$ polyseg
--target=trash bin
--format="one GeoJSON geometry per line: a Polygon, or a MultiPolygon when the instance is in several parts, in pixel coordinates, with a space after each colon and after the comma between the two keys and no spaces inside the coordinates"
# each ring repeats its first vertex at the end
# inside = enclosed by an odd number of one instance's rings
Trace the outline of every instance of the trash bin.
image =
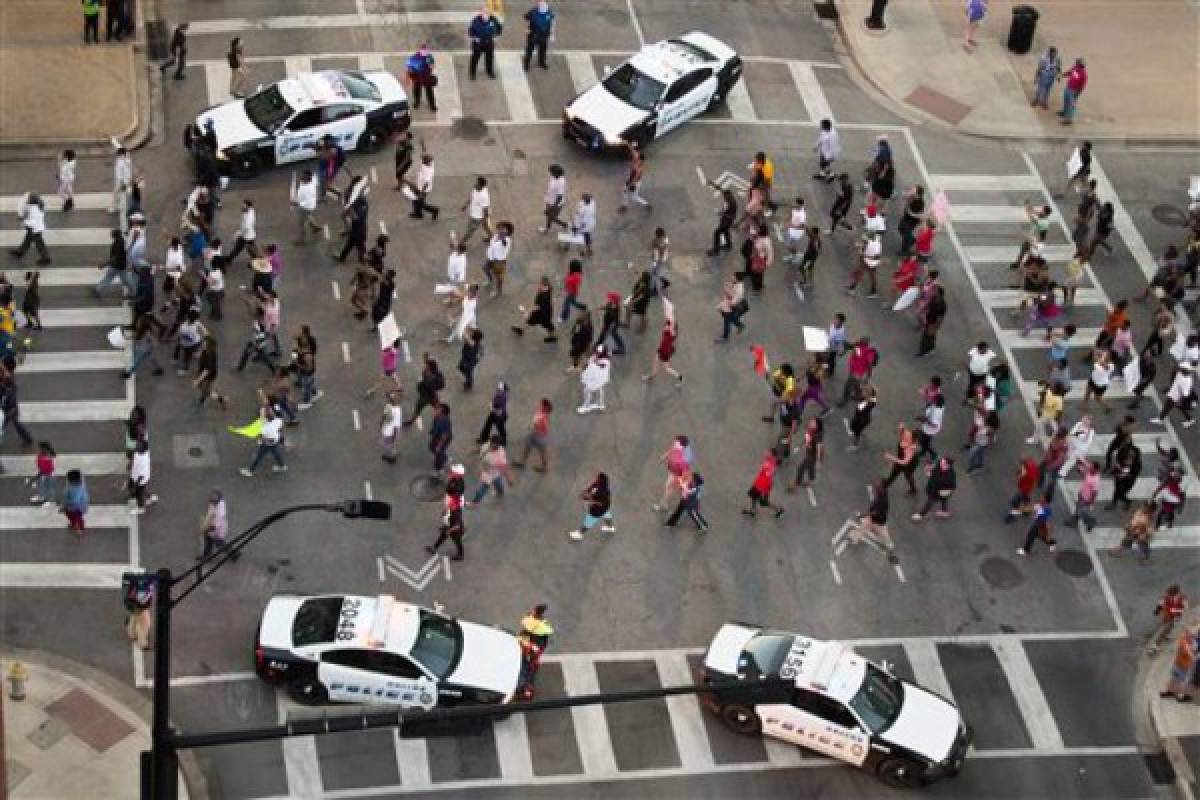
{"type": "Polygon", "coordinates": [[[1007,45],[1008,49],[1013,53],[1022,55],[1028,53],[1031,49],[1039,13],[1032,7],[1024,5],[1018,5],[1012,9],[1012,20],[1007,45]]]}

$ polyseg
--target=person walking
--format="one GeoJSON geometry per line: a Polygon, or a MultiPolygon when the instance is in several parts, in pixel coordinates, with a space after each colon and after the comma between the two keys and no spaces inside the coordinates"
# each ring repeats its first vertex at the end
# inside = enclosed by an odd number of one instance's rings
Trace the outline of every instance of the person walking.
{"type": "Polygon", "coordinates": [[[182,21],[175,27],[168,45],[169,58],[159,65],[160,72],[164,77],[167,70],[173,66],[175,67],[174,80],[182,80],[186,78],[184,73],[186,66],[188,21],[182,21]]]}
{"type": "Polygon", "coordinates": [[[148,442],[143,438],[137,442],[130,464],[130,470],[128,480],[129,503],[135,506],[130,512],[136,515],[144,514],[147,506],[158,502],[158,495],[148,493],[149,482],[151,477],[151,459],[148,442]]]}
{"type": "MultiPolygon", "coordinates": [[[[542,326],[547,334],[542,341],[552,343],[557,341],[554,324],[553,301],[553,289],[549,277],[541,276],[532,305],[534,307],[528,313],[524,321],[525,326],[542,326]]],[[[510,327],[514,334],[520,336],[524,335],[524,325],[515,325],[510,327]]],[[[518,310],[523,314],[526,310],[524,306],[518,306],[518,310]]]]}
{"type": "Polygon", "coordinates": [[[124,35],[126,25],[125,14],[125,0],[105,0],[105,16],[106,42],[114,40],[121,42],[124,35]]]}
{"type": "Polygon", "coordinates": [[[308,232],[321,230],[321,225],[316,221],[315,216],[318,200],[318,191],[317,182],[311,170],[306,169],[301,174],[299,181],[296,186],[291,201],[296,210],[298,227],[297,238],[293,243],[302,246],[308,243],[308,232]]]}
{"type": "Polygon", "coordinates": [[[685,377],[670,364],[676,350],[678,331],[674,316],[664,316],[663,328],[650,372],[642,376],[643,382],[650,382],[661,371],[665,371],[676,379],[676,387],[681,388],[685,377]]]}
{"type": "Polygon", "coordinates": [[[439,208],[430,204],[428,200],[433,188],[435,175],[435,163],[432,154],[424,153],[417,173],[414,192],[416,196],[412,201],[412,211],[409,216],[414,219],[422,219],[425,211],[430,213],[435,223],[440,213],[439,208]]]}
{"type": "Polygon", "coordinates": [[[614,534],[616,530],[613,520],[611,488],[608,475],[600,471],[586,489],[579,495],[585,506],[585,511],[580,527],[568,532],[568,537],[575,541],[581,541],[586,533],[599,522],[603,533],[614,534]]]}
{"type": "Polygon", "coordinates": [[[964,31],[964,39],[963,48],[967,53],[972,53],[978,44],[975,36],[986,15],[987,9],[987,0],[966,0],[965,7],[965,15],[966,21],[964,31]]]}
{"type": "Polygon", "coordinates": [[[1084,58],[1077,58],[1073,66],[1065,75],[1065,83],[1063,95],[1063,107],[1057,114],[1061,119],[1062,124],[1069,125],[1073,123],[1079,96],[1084,92],[1088,82],[1088,75],[1084,58]]]}
{"type": "Polygon", "coordinates": [[[572,259],[568,266],[568,274],[564,277],[563,303],[560,315],[560,321],[565,324],[570,316],[572,306],[581,312],[586,312],[589,308],[578,300],[583,280],[583,262],[577,259],[572,259]]]}
{"type": "Polygon", "coordinates": [[[569,225],[560,218],[566,204],[566,196],[567,188],[565,176],[565,172],[559,164],[551,164],[548,169],[549,175],[547,186],[544,196],[544,206],[543,210],[544,224],[537,229],[539,233],[547,233],[555,224],[567,230],[569,225]]]}
{"type": "Polygon", "coordinates": [[[871,421],[873,411],[878,401],[875,387],[871,383],[863,382],[858,385],[856,393],[854,412],[850,420],[845,422],[847,432],[851,438],[851,442],[845,449],[849,452],[857,451],[861,443],[862,436],[871,421]]]}
{"type": "MultiPolygon", "coordinates": [[[[212,556],[227,552],[228,538],[228,519],[227,504],[222,489],[214,488],[209,492],[205,513],[201,523],[201,531],[203,546],[201,554],[196,557],[197,561],[205,562],[212,556]]],[[[240,552],[231,549],[227,554],[227,561],[234,562],[240,558],[240,552]]]]}
{"type": "Polygon", "coordinates": [[[830,170],[840,156],[841,147],[839,137],[830,119],[825,118],[820,121],[817,141],[814,147],[818,158],[818,171],[813,175],[813,179],[822,180],[829,184],[836,178],[830,170]]]}
{"type": "Polygon", "coordinates": [[[632,144],[627,144],[626,148],[629,155],[629,168],[624,183],[621,202],[617,209],[618,213],[625,213],[630,205],[635,203],[648,210],[652,205],[640,193],[640,188],[644,179],[646,166],[646,160],[644,154],[632,144]]]}
{"type": "Polygon", "coordinates": [[[66,483],[60,510],[66,517],[68,521],[68,528],[81,539],[86,529],[86,516],[90,503],[89,493],[83,476],[80,470],[72,469],[66,473],[66,483]]]}
{"type": "Polygon", "coordinates": [[[58,162],[58,181],[57,192],[62,204],[63,213],[69,212],[74,208],[76,172],[77,163],[75,150],[67,149],[61,152],[58,162]]]}
{"type": "Polygon", "coordinates": [[[1184,506],[1186,499],[1186,494],[1182,484],[1183,478],[1182,473],[1177,471],[1169,474],[1152,493],[1151,500],[1159,504],[1154,526],[1156,531],[1164,527],[1169,529],[1173,527],[1176,515],[1184,506]]]}
{"type": "Polygon", "coordinates": [[[583,390],[583,400],[576,413],[583,414],[605,410],[604,390],[610,381],[611,365],[605,346],[601,345],[595,348],[586,366],[581,372],[580,379],[583,390]]]}
{"type": "Polygon", "coordinates": [[[690,469],[678,478],[680,497],[675,509],[664,521],[664,525],[668,527],[675,527],[683,514],[687,513],[698,528],[698,533],[703,534],[707,533],[709,529],[708,523],[700,511],[699,502],[704,482],[703,477],[698,473],[690,469]]]}
{"type": "Polygon", "coordinates": [[[453,431],[449,405],[440,401],[436,406],[430,430],[429,449],[433,456],[433,468],[435,472],[441,472],[448,460],[448,450],[453,438],[453,431]]]}
{"type": "Polygon", "coordinates": [[[1122,444],[1114,456],[1111,471],[1114,483],[1114,491],[1112,499],[1106,506],[1106,510],[1115,510],[1117,503],[1122,503],[1126,511],[1133,504],[1128,495],[1134,488],[1142,470],[1141,450],[1131,440],[1122,444]]]}
{"type": "MultiPolygon", "coordinates": [[[[818,463],[823,463],[825,454],[823,420],[819,417],[812,417],[805,424],[801,448],[804,456],[798,466],[794,480],[787,488],[787,493],[792,493],[798,487],[809,488],[815,481],[818,463]]],[[[796,418],[798,420],[801,412],[797,412],[796,418]]]]}
{"type": "Polygon", "coordinates": [[[477,444],[483,445],[493,437],[493,429],[502,445],[507,445],[507,434],[506,427],[508,416],[509,386],[503,381],[499,381],[490,402],[488,415],[477,439],[477,444]]]}
{"type": "Polygon", "coordinates": [[[513,227],[511,223],[503,221],[497,224],[495,232],[487,242],[486,258],[483,271],[489,283],[491,299],[502,295],[508,260],[512,247],[513,227]]]}
{"type": "Polygon", "coordinates": [[[625,343],[620,333],[620,305],[621,299],[619,293],[609,291],[606,295],[606,301],[602,311],[601,330],[595,341],[596,345],[603,345],[607,347],[607,339],[612,339],[614,347],[611,351],[613,355],[624,355],[626,351],[625,343]]]}
{"type": "Polygon", "coordinates": [[[381,459],[390,464],[395,463],[397,459],[396,446],[398,435],[402,427],[404,417],[401,402],[403,395],[401,391],[396,388],[386,393],[386,401],[380,422],[381,459]]]}
{"type": "Polygon", "coordinates": [[[594,330],[590,312],[584,312],[576,317],[571,329],[569,340],[569,356],[572,363],[565,370],[568,374],[581,371],[581,361],[593,346],[594,330]]]}
{"type": "Polygon", "coordinates": [[[232,249],[226,257],[226,263],[232,264],[244,248],[251,258],[258,258],[260,253],[257,243],[257,213],[252,199],[244,198],[242,204],[240,223],[232,249]]]}
{"type": "Polygon", "coordinates": [[[505,481],[511,486],[515,484],[515,479],[510,466],[505,448],[499,435],[493,435],[481,447],[480,453],[481,467],[480,484],[473,497],[466,505],[472,507],[479,505],[490,489],[494,489],[498,498],[503,498],[505,481]]]}
{"type": "Polygon", "coordinates": [[[468,72],[470,80],[476,80],[477,70],[480,59],[484,59],[488,78],[495,79],[494,65],[495,39],[502,31],[502,23],[491,11],[486,4],[471,18],[468,28],[468,35],[471,45],[471,52],[468,72]]]}
{"type": "Polygon", "coordinates": [[[427,353],[423,353],[422,357],[423,363],[422,371],[416,385],[417,393],[417,400],[411,415],[403,424],[407,428],[414,424],[419,417],[422,410],[427,406],[435,408],[439,405],[439,394],[445,387],[445,380],[436,361],[427,353]]]}
{"type": "Polygon", "coordinates": [[[47,508],[53,506],[53,498],[56,494],[55,461],[57,454],[52,445],[46,441],[39,441],[38,446],[38,452],[35,458],[35,475],[31,482],[35,492],[29,501],[35,505],[40,505],[47,508]]]}
{"type": "Polygon", "coordinates": [[[770,499],[770,494],[773,487],[775,474],[779,463],[774,451],[768,451],[762,461],[755,477],[747,493],[750,502],[748,508],[742,510],[743,515],[755,518],[759,507],[773,510],[777,519],[783,516],[785,509],[781,506],[773,505],[770,499]]]}
{"type": "Polygon", "coordinates": [[[1166,688],[1158,693],[1161,698],[1171,697],[1178,702],[1191,703],[1195,682],[1196,664],[1200,651],[1200,626],[1185,630],[1178,640],[1166,688]]]}
{"type": "Polygon", "coordinates": [[[749,309],[749,305],[745,297],[745,290],[744,283],[731,274],[726,279],[723,285],[721,299],[716,307],[722,318],[722,335],[718,338],[714,339],[714,343],[727,343],[731,331],[735,326],[740,334],[745,330],[745,324],[740,320],[749,309]]]}
{"type": "Polygon", "coordinates": [[[721,190],[722,206],[716,211],[718,218],[718,223],[712,234],[712,246],[705,254],[711,257],[716,257],[722,250],[727,251],[732,249],[731,231],[737,216],[738,207],[736,197],[731,189],[726,188],[721,190]]]}
{"type": "MultiPolygon", "coordinates": [[[[455,546],[455,555],[449,557],[452,561],[463,561],[465,557],[463,542],[463,537],[465,533],[461,499],[457,503],[445,511],[439,530],[439,534],[434,543],[425,548],[430,555],[436,555],[442,544],[448,540],[455,546]]],[[[461,468],[460,464],[455,466],[461,468]]]]}
{"type": "Polygon", "coordinates": [[[947,456],[941,456],[927,470],[928,479],[926,485],[926,501],[920,510],[912,514],[911,519],[919,522],[937,505],[935,515],[940,518],[948,518],[950,514],[948,503],[956,488],[956,475],[953,464],[953,459],[947,456]]]}
{"type": "Polygon", "coordinates": [[[490,213],[490,195],[485,177],[478,176],[466,202],[462,206],[461,210],[467,213],[467,226],[459,240],[464,245],[469,242],[476,230],[483,229],[485,239],[491,239],[493,232],[490,213]]]}
{"type": "Polygon", "coordinates": [[[1177,367],[1170,386],[1166,392],[1163,407],[1159,414],[1151,419],[1152,424],[1163,426],[1168,418],[1171,411],[1177,408],[1184,418],[1182,423],[1183,427],[1189,428],[1196,423],[1190,411],[1195,399],[1194,379],[1194,369],[1191,363],[1183,361],[1177,367]]]}
{"type": "Polygon", "coordinates": [[[101,7],[101,0],[82,0],[82,10],[84,21],[84,27],[83,38],[84,44],[93,43],[98,44],[99,19],[101,7]]]}
{"type": "Polygon", "coordinates": [[[1139,562],[1144,565],[1148,563],[1150,558],[1150,543],[1154,530],[1152,523],[1156,508],[1154,500],[1148,500],[1140,503],[1125,527],[1123,537],[1120,543],[1108,549],[1107,554],[1112,557],[1121,557],[1126,549],[1138,551],[1139,556],[1139,562]]]}
{"type": "Polygon", "coordinates": [[[1101,475],[1101,468],[1099,463],[1093,460],[1087,462],[1083,468],[1083,478],[1075,498],[1075,511],[1068,519],[1066,524],[1071,527],[1077,527],[1081,523],[1085,526],[1087,533],[1093,531],[1097,523],[1094,511],[1099,498],[1101,475]]]}
{"type": "Polygon", "coordinates": [[[422,93],[424,93],[431,111],[437,112],[436,96],[434,90],[438,83],[437,77],[435,73],[435,61],[427,43],[422,43],[416,52],[408,57],[405,64],[407,78],[409,82],[413,101],[412,106],[414,110],[420,108],[422,93]]]}
{"type": "Polygon", "coordinates": [[[1189,603],[1187,597],[1180,588],[1178,584],[1172,584],[1165,591],[1154,610],[1154,614],[1157,619],[1156,627],[1148,638],[1150,645],[1147,650],[1147,655],[1154,656],[1171,636],[1176,625],[1188,608],[1189,603]]]}
{"type": "Polygon", "coordinates": [[[909,487],[908,495],[917,495],[917,490],[914,478],[915,472],[919,464],[916,441],[912,431],[903,423],[899,423],[897,427],[898,433],[898,440],[895,454],[884,451],[883,456],[884,460],[891,465],[891,470],[887,477],[883,479],[884,486],[890,488],[891,483],[898,477],[903,475],[909,487]]]}
{"type": "Polygon", "coordinates": [[[469,326],[463,336],[457,368],[464,378],[463,391],[468,392],[472,391],[474,384],[474,373],[483,355],[483,344],[484,332],[469,326]]]}
{"type": "Polygon", "coordinates": [[[1056,46],[1049,46],[1046,51],[1040,58],[1036,67],[1034,81],[1035,89],[1034,98],[1032,102],[1033,106],[1048,109],[1049,96],[1054,84],[1062,74],[1062,65],[1056,46]]]}
{"type": "Polygon", "coordinates": [[[288,468],[284,461],[283,454],[283,433],[284,421],[275,412],[270,404],[265,404],[260,411],[263,422],[258,438],[255,456],[249,467],[244,467],[239,470],[240,474],[245,477],[253,477],[256,470],[263,459],[268,453],[273,457],[276,463],[272,468],[274,472],[286,472],[288,468]]]}
{"type": "Polygon", "coordinates": [[[1032,548],[1034,542],[1040,539],[1047,545],[1050,552],[1056,552],[1056,541],[1051,535],[1052,513],[1051,500],[1043,499],[1035,503],[1032,514],[1034,515],[1023,545],[1017,548],[1017,555],[1026,556],[1032,548]]]}
{"type": "Polygon", "coordinates": [[[841,173],[838,177],[838,194],[830,210],[831,220],[828,235],[832,236],[840,225],[848,230],[853,230],[852,225],[844,219],[850,212],[852,206],[855,190],[847,173],[841,173]]]}
{"type": "Polygon", "coordinates": [[[202,408],[205,402],[210,398],[216,399],[222,411],[227,408],[227,399],[214,388],[218,372],[217,349],[217,344],[214,336],[206,335],[197,362],[197,372],[192,384],[197,390],[197,407],[202,408]]]}
{"type": "Polygon", "coordinates": [[[523,69],[528,72],[534,52],[537,51],[538,65],[543,69],[548,69],[546,58],[548,45],[553,33],[555,18],[555,14],[546,0],[540,0],[522,16],[527,24],[526,42],[523,59],[523,69]]]}
{"type": "Polygon", "coordinates": [[[226,55],[227,62],[230,72],[229,92],[232,97],[240,99],[245,97],[245,92],[248,79],[248,71],[246,65],[244,47],[240,37],[235,37],[231,40],[229,49],[226,55]]]}
{"type": "Polygon", "coordinates": [[[591,257],[593,253],[593,235],[597,222],[597,210],[595,202],[590,192],[583,192],[574,212],[569,230],[583,239],[584,247],[582,253],[583,257],[591,257]]]}
{"type": "Polygon", "coordinates": [[[672,493],[679,489],[679,478],[692,469],[692,458],[690,442],[687,436],[679,435],[673,438],[670,448],[658,459],[665,465],[666,473],[663,491],[660,501],[651,505],[652,510],[656,512],[663,512],[669,504],[672,493]]]}
{"type": "Polygon", "coordinates": [[[31,246],[35,247],[39,256],[35,264],[41,266],[51,264],[51,259],[44,238],[46,228],[44,203],[38,195],[30,193],[23,198],[18,206],[17,212],[22,222],[24,229],[24,234],[21,242],[16,248],[10,251],[11,256],[21,259],[31,246]]]}
{"type": "Polygon", "coordinates": [[[525,440],[523,450],[519,459],[512,462],[513,467],[523,468],[531,451],[537,451],[541,463],[532,467],[535,471],[544,473],[548,471],[548,438],[550,430],[550,419],[553,409],[553,403],[544,396],[539,402],[531,422],[530,430],[525,440]]]}
{"type": "Polygon", "coordinates": [[[477,327],[477,311],[479,287],[475,283],[467,286],[465,291],[455,293],[461,298],[461,307],[459,316],[448,335],[444,340],[445,343],[451,343],[462,340],[468,328],[473,329],[477,327]]]}

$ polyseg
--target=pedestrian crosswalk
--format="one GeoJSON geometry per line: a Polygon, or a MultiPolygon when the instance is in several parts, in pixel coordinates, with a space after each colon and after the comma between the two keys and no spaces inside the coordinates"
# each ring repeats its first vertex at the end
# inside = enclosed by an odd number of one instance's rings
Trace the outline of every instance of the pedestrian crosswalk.
{"type": "MultiPolygon", "coordinates": [[[[47,213],[45,238],[53,263],[38,268],[41,302],[40,319],[49,341],[43,350],[43,334],[30,330],[17,331],[22,353],[15,378],[19,391],[26,380],[37,381],[37,394],[20,391],[20,418],[37,440],[47,440],[58,452],[55,474],[60,485],[69,469],[82,471],[92,499],[86,518],[88,533],[81,542],[65,530],[65,519],[55,505],[0,505],[0,589],[119,589],[121,574],[138,566],[138,518],[130,513],[121,486],[127,465],[117,424],[127,418],[135,402],[135,381],[119,377],[129,364],[129,352],[109,346],[106,335],[113,326],[130,324],[129,307],[96,298],[79,289],[96,284],[103,272],[96,266],[106,259],[114,219],[107,211],[112,199],[109,192],[77,192],[73,210],[64,214],[61,200],[45,186],[31,186],[42,197],[47,213]],[[89,537],[120,537],[128,543],[115,552],[130,554],[127,561],[113,562],[111,547],[104,563],[95,560],[89,537]],[[96,452],[78,452],[79,442],[96,438],[82,434],[85,426],[112,437],[96,452]],[[39,537],[37,549],[22,546],[30,533],[39,537]]],[[[33,450],[22,452],[18,438],[5,438],[5,454],[0,455],[0,488],[27,481],[37,473],[33,450]]],[[[13,248],[23,236],[15,213],[22,195],[0,196],[0,247],[13,248]]],[[[10,258],[5,274],[14,286],[19,303],[33,259],[28,253],[21,264],[10,258]]],[[[32,492],[24,485],[6,496],[26,502],[32,492]]]]}
{"type": "MultiPolygon", "coordinates": [[[[834,115],[819,78],[820,71],[841,69],[837,64],[799,60],[784,60],[795,92],[785,119],[770,119],[760,114],[754,103],[752,87],[759,81],[770,82],[763,90],[768,94],[777,92],[774,76],[766,71],[780,60],[746,57],[743,77],[728,94],[726,102],[731,120],[748,124],[789,122],[804,125],[815,125],[822,119],[834,119],[834,115]]],[[[560,107],[552,97],[539,105],[537,95],[543,84],[531,80],[522,67],[520,50],[497,50],[495,56],[498,89],[503,98],[508,113],[501,119],[484,119],[489,124],[555,124],[561,122],[560,107]]],[[[328,60],[351,61],[361,70],[387,69],[403,79],[403,56],[380,52],[320,53],[251,57],[247,59],[249,70],[292,78],[328,60]]],[[[463,116],[477,116],[460,90],[458,79],[459,70],[465,71],[469,50],[443,50],[432,53],[438,66],[437,115],[432,118],[415,115],[414,126],[447,126],[463,116]]],[[[631,54],[608,51],[561,50],[553,53],[551,58],[566,67],[574,92],[579,93],[595,84],[602,71],[601,64],[631,54]]],[[[229,68],[225,59],[202,59],[192,63],[192,68],[203,71],[208,105],[215,105],[229,101],[229,68]]]]}
{"type": "MultiPolygon", "coordinates": [[[[625,704],[577,706],[563,711],[516,714],[490,724],[490,735],[463,734],[462,745],[473,749],[474,774],[449,775],[435,753],[446,748],[445,739],[409,739],[398,735],[362,738],[360,745],[371,750],[363,758],[395,760],[396,785],[358,786],[355,791],[388,794],[646,779],[752,769],[836,766],[834,761],[774,739],[747,739],[726,729],[695,695],[680,695],[639,702],[636,713],[625,704]],[[645,749],[634,758],[621,741],[635,733],[645,749]],[[558,735],[546,737],[547,715],[559,715],[553,724],[558,735]],[[578,764],[577,770],[563,772],[563,763],[578,764]]],[[[978,734],[971,758],[1009,758],[1134,752],[1133,746],[1100,746],[1076,732],[1068,742],[1047,698],[1054,696],[1054,682],[1071,678],[1041,663],[1019,636],[874,639],[847,642],[871,659],[888,661],[895,674],[955,701],[978,734]],[[969,716],[1002,707],[1014,709],[1019,722],[1009,730],[987,730],[988,720],[969,716]],[[1000,688],[985,698],[966,692],[957,697],[953,688],[983,684],[1000,688]]],[[[704,654],[699,649],[662,650],[549,655],[538,674],[541,698],[581,696],[606,690],[604,675],[644,668],[660,687],[693,685],[704,654]]],[[[354,797],[352,790],[331,788],[345,783],[337,747],[328,744],[325,737],[300,737],[281,744],[287,787],[301,787],[327,798],[354,797]]],[[[337,707],[318,710],[294,706],[281,691],[278,703],[280,721],[357,713],[355,708],[337,707]]]]}

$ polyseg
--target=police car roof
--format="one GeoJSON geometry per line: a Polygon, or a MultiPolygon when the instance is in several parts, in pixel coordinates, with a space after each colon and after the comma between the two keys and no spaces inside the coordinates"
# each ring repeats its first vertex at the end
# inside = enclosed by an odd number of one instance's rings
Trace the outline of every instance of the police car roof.
{"type": "Polygon", "coordinates": [[[822,692],[843,702],[847,702],[859,691],[866,669],[866,661],[849,647],[841,643],[816,640],[797,635],[786,660],[792,663],[799,662],[795,675],[796,687],[822,692]]]}
{"type": "Polygon", "coordinates": [[[279,90],[289,104],[298,109],[321,106],[334,102],[353,99],[342,79],[342,73],[333,69],[309,73],[298,73],[295,78],[286,79],[278,83],[279,90]]]}
{"type": "Polygon", "coordinates": [[[380,595],[376,597],[362,597],[364,607],[370,604],[372,611],[365,634],[364,646],[405,654],[409,653],[416,641],[420,625],[420,607],[410,603],[398,602],[390,595],[380,595]]]}
{"type": "Polygon", "coordinates": [[[715,59],[704,58],[699,54],[703,51],[681,40],[669,39],[648,45],[631,57],[630,63],[641,72],[661,82],[671,83],[697,66],[704,64],[715,63],[715,59]]]}

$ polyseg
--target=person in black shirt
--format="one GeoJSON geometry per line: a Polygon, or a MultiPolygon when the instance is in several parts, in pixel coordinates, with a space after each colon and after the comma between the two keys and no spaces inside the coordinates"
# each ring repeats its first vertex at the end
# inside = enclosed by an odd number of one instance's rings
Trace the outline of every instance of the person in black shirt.
{"type": "Polygon", "coordinates": [[[897,227],[897,231],[901,238],[901,244],[898,256],[903,257],[908,255],[915,241],[915,231],[923,218],[925,210],[924,188],[917,184],[905,194],[905,205],[902,217],[897,227]]]}
{"type": "Polygon", "coordinates": [[[189,24],[185,21],[176,26],[169,44],[170,58],[160,65],[160,72],[164,74],[170,67],[175,66],[175,73],[173,77],[176,80],[183,80],[185,76],[187,45],[186,36],[189,24]]]}
{"type": "Polygon", "coordinates": [[[840,224],[848,230],[852,230],[851,224],[844,219],[849,212],[854,198],[854,188],[847,173],[843,173],[838,176],[839,182],[839,194],[831,209],[831,220],[829,234],[832,235],[840,224]]]}
{"type": "Polygon", "coordinates": [[[436,361],[427,353],[423,353],[424,366],[420,377],[417,383],[417,402],[410,418],[403,423],[404,427],[413,425],[423,409],[428,406],[436,408],[439,404],[439,398],[438,393],[445,387],[445,381],[436,361]]]}
{"type": "Polygon", "coordinates": [[[439,473],[445,466],[448,459],[447,451],[453,438],[452,424],[450,417],[450,407],[444,403],[438,403],[430,430],[429,450],[433,455],[433,469],[439,473]]]}
{"type": "Polygon", "coordinates": [[[455,555],[450,557],[454,561],[464,561],[464,550],[462,541],[465,530],[461,506],[456,505],[445,512],[442,524],[439,528],[439,534],[433,545],[427,546],[426,551],[432,555],[436,554],[441,545],[449,539],[454,546],[456,551],[455,555]]]}
{"type": "MultiPolygon", "coordinates": [[[[552,343],[557,341],[554,324],[552,285],[548,277],[543,276],[540,280],[533,303],[533,308],[526,317],[524,324],[530,326],[542,326],[547,332],[543,342],[552,343]]],[[[518,336],[524,335],[524,327],[520,325],[515,325],[510,328],[518,336]]]]}
{"type": "Polygon", "coordinates": [[[613,355],[625,355],[625,344],[619,332],[620,322],[620,294],[609,291],[602,312],[602,324],[600,333],[596,340],[596,345],[605,345],[607,339],[611,337],[615,346],[611,351],[613,355]]]}
{"type": "Polygon", "coordinates": [[[581,493],[580,498],[586,505],[586,510],[580,528],[569,532],[569,536],[572,540],[579,541],[584,538],[584,534],[598,522],[603,522],[601,530],[606,533],[616,533],[611,508],[611,491],[607,474],[600,471],[589,486],[581,493]]]}
{"type": "Polygon", "coordinates": [[[705,253],[710,256],[717,256],[720,250],[732,250],[731,229],[737,217],[737,202],[734,193],[729,189],[722,189],[722,207],[718,212],[719,216],[718,225],[712,236],[712,248],[705,253]]]}

